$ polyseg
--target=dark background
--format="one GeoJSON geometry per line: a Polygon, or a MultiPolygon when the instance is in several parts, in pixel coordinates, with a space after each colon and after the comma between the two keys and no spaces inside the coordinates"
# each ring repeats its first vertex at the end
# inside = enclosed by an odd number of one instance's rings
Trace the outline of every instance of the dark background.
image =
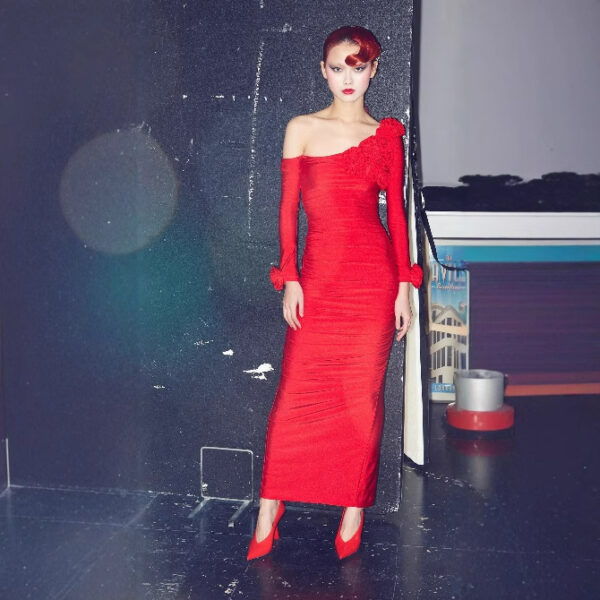
{"type": "MultiPolygon", "coordinates": [[[[294,115],[321,109],[330,98],[318,67],[325,34],[344,23],[371,27],[384,47],[380,69],[366,100],[374,117],[397,116],[408,126],[412,2],[273,1],[165,2],[138,0],[82,2],[3,2],[0,11],[1,102],[0,307],[2,317],[4,430],[10,442],[12,484],[200,493],[200,446],[248,448],[255,452],[255,495],[260,477],[266,421],[278,380],[285,324],[280,315],[280,297],[268,280],[269,265],[278,261],[279,162],[285,124],[294,115]],[[258,378],[246,372],[266,363],[275,369],[258,378]]],[[[385,427],[378,497],[379,509],[397,508],[400,496],[403,346],[395,343],[388,372],[385,427]]]]}

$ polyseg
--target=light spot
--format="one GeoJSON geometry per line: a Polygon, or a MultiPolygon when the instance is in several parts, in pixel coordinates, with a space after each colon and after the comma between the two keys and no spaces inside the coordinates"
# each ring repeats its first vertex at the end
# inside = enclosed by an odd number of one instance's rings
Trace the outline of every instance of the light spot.
{"type": "Polygon", "coordinates": [[[232,356],[234,353],[235,352],[231,349],[229,349],[227,350],[222,352],[222,354],[228,356],[232,356]]]}
{"type": "Polygon", "coordinates": [[[234,579],[233,581],[229,583],[227,587],[224,591],[224,594],[229,595],[233,594],[233,593],[236,589],[239,583],[239,579],[234,579]]]}
{"type": "Polygon", "coordinates": [[[124,254],[136,251],[146,246],[169,225],[176,207],[178,182],[170,160],[149,133],[150,128],[143,122],[128,129],[102,134],[83,145],[70,157],[61,177],[59,194],[62,211],[68,223],[80,239],[90,248],[110,254],[124,254]]]}
{"type": "Polygon", "coordinates": [[[158,390],[162,389],[166,389],[165,385],[157,384],[153,386],[153,388],[158,390]]]}
{"type": "Polygon", "coordinates": [[[211,339],[209,340],[199,340],[195,342],[194,343],[195,346],[203,346],[213,342],[215,340],[211,339]]]}

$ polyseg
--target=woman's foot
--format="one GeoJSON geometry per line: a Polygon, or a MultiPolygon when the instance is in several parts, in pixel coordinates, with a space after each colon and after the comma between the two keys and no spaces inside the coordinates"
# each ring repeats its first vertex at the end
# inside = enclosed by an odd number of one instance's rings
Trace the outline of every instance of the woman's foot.
{"type": "Polygon", "coordinates": [[[280,501],[278,500],[274,500],[261,498],[260,500],[259,511],[255,533],[255,536],[258,542],[263,541],[270,533],[275,516],[276,516],[280,501]]]}
{"type": "Polygon", "coordinates": [[[356,507],[348,507],[344,509],[334,544],[338,557],[342,559],[356,552],[360,546],[363,525],[364,523],[364,509],[356,507]],[[358,519],[358,524],[355,523],[358,519]]]}
{"type": "Polygon", "coordinates": [[[261,498],[260,505],[258,522],[253,536],[248,547],[247,560],[251,560],[266,555],[271,551],[274,540],[279,540],[278,523],[286,509],[282,501],[266,500],[261,498]]]}
{"type": "Polygon", "coordinates": [[[348,541],[357,531],[361,522],[361,515],[364,509],[356,507],[347,507],[344,512],[340,535],[344,542],[348,541]]]}

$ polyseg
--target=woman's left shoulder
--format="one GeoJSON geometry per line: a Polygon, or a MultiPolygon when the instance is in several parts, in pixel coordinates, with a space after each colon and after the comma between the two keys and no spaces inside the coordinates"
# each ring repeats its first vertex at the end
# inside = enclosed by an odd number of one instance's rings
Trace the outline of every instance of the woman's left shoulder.
{"type": "Polygon", "coordinates": [[[378,131],[381,135],[389,137],[402,137],[405,133],[405,127],[400,121],[393,117],[386,117],[381,120],[379,124],[378,131]]]}

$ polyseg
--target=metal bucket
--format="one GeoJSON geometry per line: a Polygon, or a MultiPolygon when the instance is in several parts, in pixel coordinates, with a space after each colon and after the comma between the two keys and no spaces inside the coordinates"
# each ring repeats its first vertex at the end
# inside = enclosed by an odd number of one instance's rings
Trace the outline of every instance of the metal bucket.
{"type": "Polygon", "coordinates": [[[469,370],[455,370],[454,375],[454,381],[456,397],[456,406],[459,410],[482,411],[495,411],[502,408],[504,397],[505,378],[504,374],[498,371],[485,370],[481,369],[473,369],[469,370]]]}

